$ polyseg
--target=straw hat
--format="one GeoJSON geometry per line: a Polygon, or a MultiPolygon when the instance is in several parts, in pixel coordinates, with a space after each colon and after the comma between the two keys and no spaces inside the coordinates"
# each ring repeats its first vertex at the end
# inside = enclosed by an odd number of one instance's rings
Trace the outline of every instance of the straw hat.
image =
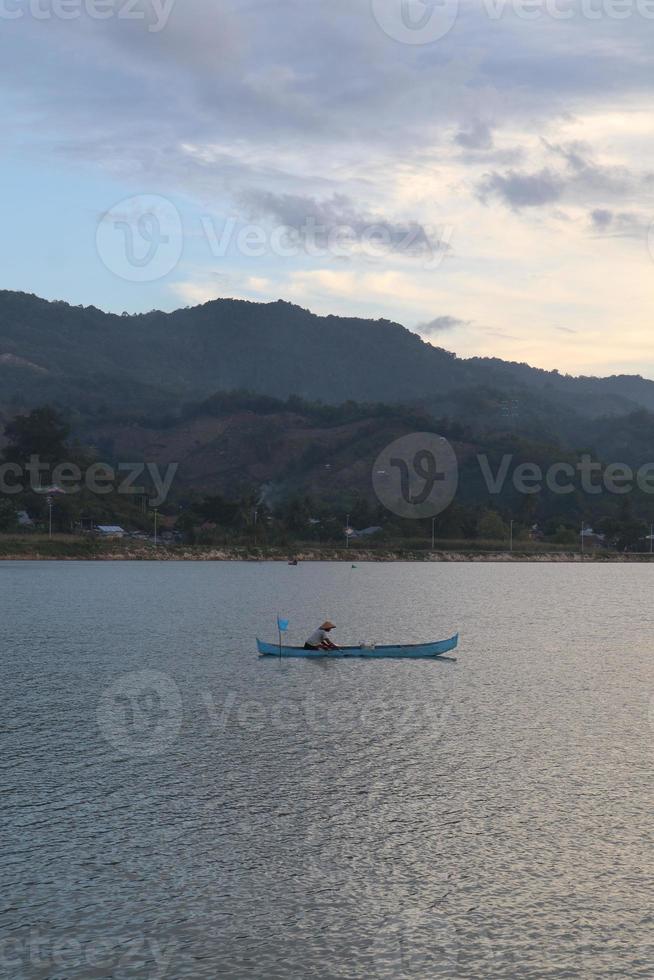
{"type": "Polygon", "coordinates": [[[334,624],[330,621],[326,621],[322,624],[321,629],[326,630],[331,630],[336,628],[334,624]]]}

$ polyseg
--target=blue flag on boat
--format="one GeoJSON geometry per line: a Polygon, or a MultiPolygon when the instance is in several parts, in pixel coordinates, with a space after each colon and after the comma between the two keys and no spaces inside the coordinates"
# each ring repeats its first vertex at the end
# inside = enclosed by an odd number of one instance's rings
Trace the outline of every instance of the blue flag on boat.
{"type": "Polygon", "coordinates": [[[281,619],[278,615],[277,622],[278,628],[281,632],[285,632],[289,630],[289,620],[281,619]]]}

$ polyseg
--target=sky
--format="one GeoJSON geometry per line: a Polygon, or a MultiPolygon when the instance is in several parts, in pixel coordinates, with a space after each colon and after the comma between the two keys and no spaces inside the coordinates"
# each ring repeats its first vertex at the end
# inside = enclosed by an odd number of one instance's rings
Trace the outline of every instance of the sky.
{"type": "Polygon", "coordinates": [[[0,286],[113,311],[171,310],[225,296],[264,302],[285,298],[317,313],[391,319],[461,356],[496,356],[577,374],[639,373],[654,378],[654,338],[651,327],[654,241],[654,0],[144,0],[0,0],[3,220],[0,286]]]}

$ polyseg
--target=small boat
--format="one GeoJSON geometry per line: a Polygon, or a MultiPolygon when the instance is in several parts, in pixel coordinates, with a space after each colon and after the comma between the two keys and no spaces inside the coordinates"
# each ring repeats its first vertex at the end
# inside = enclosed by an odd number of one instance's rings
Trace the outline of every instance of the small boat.
{"type": "Polygon", "coordinates": [[[435,659],[457,648],[459,635],[457,634],[449,639],[435,642],[409,645],[409,644],[384,646],[365,645],[342,647],[336,650],[314,650],[271,643],[266,643],[257,639],[258,653],[263,657],[310,658],[322,659],[327,658],[418,659],[435,659]]]}

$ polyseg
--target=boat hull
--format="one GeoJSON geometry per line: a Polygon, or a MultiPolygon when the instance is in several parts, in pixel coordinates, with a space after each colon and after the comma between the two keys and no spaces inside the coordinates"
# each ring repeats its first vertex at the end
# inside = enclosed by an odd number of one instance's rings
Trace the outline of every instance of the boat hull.
{"type": "Polygon", "coordinates": [[[316,659],[343,659],[354,658],[377,659],[434,659],[454,650],[458,644],[459,635],[457,634],[449,639],[425,644],[366,647],[358,646],[341,648],[337,650],[310,650],[303,648],[267,643],[257,639],[257,645],[260,656],[266,657],[316,659]]]}

